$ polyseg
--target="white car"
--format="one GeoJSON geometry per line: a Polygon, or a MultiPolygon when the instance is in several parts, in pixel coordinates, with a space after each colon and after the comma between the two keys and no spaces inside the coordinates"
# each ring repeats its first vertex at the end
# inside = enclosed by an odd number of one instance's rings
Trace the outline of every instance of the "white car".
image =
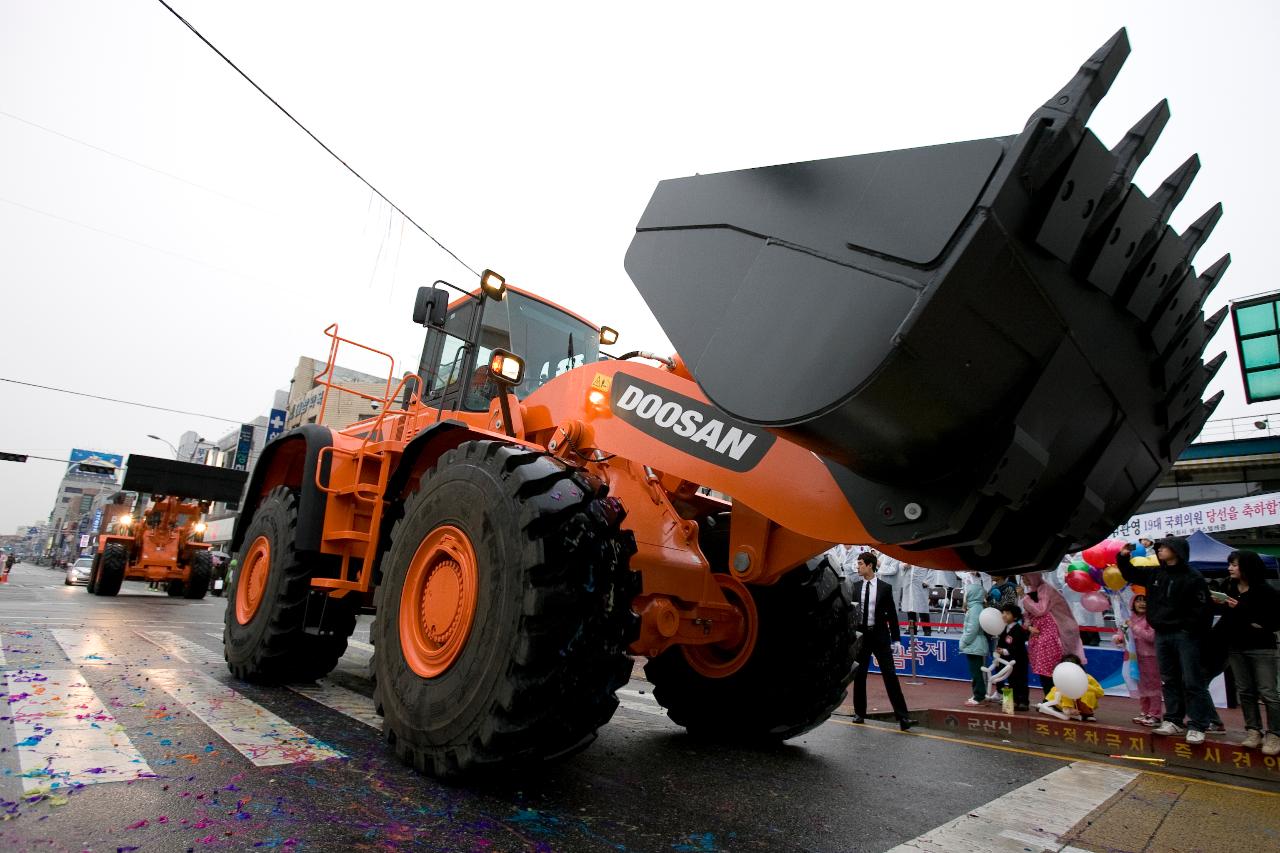
{"type": "Polygon", "coordinates": [[[93,562],[92,558],[83,557],[78,559],[67,568],[64,584],[67,585],[88,584],[93,562]]]}

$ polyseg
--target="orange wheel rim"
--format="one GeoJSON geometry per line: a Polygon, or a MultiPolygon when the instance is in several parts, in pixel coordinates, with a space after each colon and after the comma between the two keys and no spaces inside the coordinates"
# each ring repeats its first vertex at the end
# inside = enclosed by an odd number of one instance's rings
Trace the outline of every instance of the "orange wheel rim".
{"type": "Polygon", "coordinates": [[[266,536],[259,536],[252,543],[245,556],[236,587],[235,614],[238,622],[243,625],[248,624],[258,612],[269,577],[271,552],[270,543],[266,536]]]}
{"type": "Polygon", "coordinates": [[[738,637],[724,642],[704,645],[683,645],[681,650],[690,667],[701,675],[710,678],[723,678],[736,672],[750,659],[756,643],[758,631],[758,617],[756,607],[750,592],[746,586],[728,575],[716,574],[714,578],[721,587],[726,599],[741,615],[743,628],[738,637]]]}
{"type": "Polygon", "coordinates": [[[472,628],[478,600],[478,567],[474,549],[467,534],[455,526],[445,525],[433,530],[421,543],[411,559],[401,596],[398,627],[401,646],[406,662],[412,671],[423,678],[437,677],[447,671],[460,657],[472,628]]]}

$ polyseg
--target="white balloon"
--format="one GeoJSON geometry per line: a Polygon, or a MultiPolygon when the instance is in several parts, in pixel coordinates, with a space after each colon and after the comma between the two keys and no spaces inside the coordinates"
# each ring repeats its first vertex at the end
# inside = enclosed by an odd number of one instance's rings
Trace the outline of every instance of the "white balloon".
{"type": "Polygon", "coordinates": [[[996,608],[990,607],[986,607],[981,612],[979,616],[979,622],[980,626],[985,633],[989,635],[997,635],[1001,634],[1005,627],[1002,612],[996,608]]]}
{"type": "Polygon", "coordinates": [[[1082,667],[1072,662],[1062,662],[1056,666],[1052,674],[1053,683],[1061,695],[1072,700],[1078,700],[1084,695],[1088,688],[1088,678],[1082,667]]]}

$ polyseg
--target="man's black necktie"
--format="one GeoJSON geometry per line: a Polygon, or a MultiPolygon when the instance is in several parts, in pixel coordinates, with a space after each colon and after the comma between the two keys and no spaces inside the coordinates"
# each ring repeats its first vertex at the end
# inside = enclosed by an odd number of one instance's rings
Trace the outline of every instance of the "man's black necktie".
{"type": "Polygon", "coordinates": [[[865,628],[870,628],[873,622],[872,615],[869,610],[870,604],[870,588],[871,581],[864,580],[864,589],[862,609],[863,611],[863,623],[865,628]]]}

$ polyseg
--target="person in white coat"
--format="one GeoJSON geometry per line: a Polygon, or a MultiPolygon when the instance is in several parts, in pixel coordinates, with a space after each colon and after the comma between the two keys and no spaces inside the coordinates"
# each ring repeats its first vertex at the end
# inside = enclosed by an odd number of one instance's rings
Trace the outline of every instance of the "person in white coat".
{"type": "Polygon", "coordinates": [[[910,633],[917,633],[918,628],[917,621],[925,623],[922,630],[925,635],[931,635],[930,618],[930,584],[932,571],[925,568],[903,564],[900,574],[902,578],[901,610],[905,611],[910,625],[910,633]]]}
{"type": "Polygon", "coordinates": [[[892,588],[895,605],[901,612],[901,605],[903,594],[903,587],[906,576],[909,572],[909,566],[903,562],[882,553],[879,557],[879,564],[878,575],[879,579],[887,583],[892,588]]]}

